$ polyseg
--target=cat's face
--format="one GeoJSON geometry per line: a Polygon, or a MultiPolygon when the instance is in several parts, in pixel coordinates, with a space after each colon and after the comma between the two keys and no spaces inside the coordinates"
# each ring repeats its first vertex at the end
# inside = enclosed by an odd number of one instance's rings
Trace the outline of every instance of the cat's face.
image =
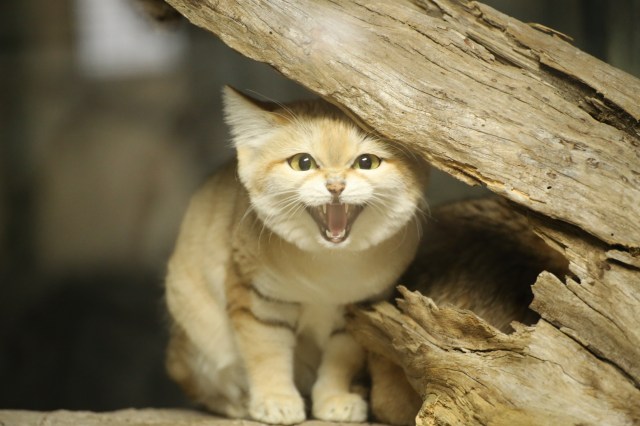
{"type": "MultiPolygon", "coordinates": [[[[321,101],[287,106],[280,108],[259,104],[226,87],[225,92],[225,110],[227,121],[230,125],[238,155],[239,175],[250,195],[252,206],[266,226],[286,240],[305,250],[315,250],[321,248],[362,250],[377,244],[397,233],[413,219],[422,205],[427,173],[425,165],[393,150],[386,144],[365,134],[354,124],[332,107],[321,101]]],[[[420,232],[416,227],[406,232],[420,232]]]]}

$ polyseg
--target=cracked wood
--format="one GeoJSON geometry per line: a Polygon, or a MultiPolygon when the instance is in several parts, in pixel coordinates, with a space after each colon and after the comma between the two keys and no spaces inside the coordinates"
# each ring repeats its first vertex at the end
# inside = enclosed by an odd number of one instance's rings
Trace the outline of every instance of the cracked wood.
{"type": "Polygon", "coordinates": [[[567,43],[563,37],[520,22],[479,3],[460,1],[369,1],[287,0],[222,2],[211,0],[166,0],[192,22],[217,34],[223,41],[246,56],[265,62],[356,116],[365,126],[425,156],[436,166],[470,183],[487,185],[493,191],[542,214],[574,224],[607,243],[640,248],[640,186],[640,81],[590,56],[567,43]]]}

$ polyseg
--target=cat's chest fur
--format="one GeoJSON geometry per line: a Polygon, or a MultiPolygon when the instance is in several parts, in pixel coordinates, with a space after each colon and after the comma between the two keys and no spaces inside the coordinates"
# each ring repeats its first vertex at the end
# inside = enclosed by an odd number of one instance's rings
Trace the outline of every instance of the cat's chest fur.
{"type": "MultiPolygon", "coordinates": [[[[291,309],[291,305],[297,306],[288,317],[299,335],[308,337],[319,346],[323,346],[333,331],[344,328],[343,308],[346,304],[370,300],[378,300],[388,297],[399,277],[413,257],[419,238],[418,233],[404,232],[364,251],[349,252],[326,249],[312,252],[305,251],[273,235],[265,234],[260,226],[245,226],[250,221],[242,221],[234,233],[233,241],[234,251],[233,259],[236,269],[240,274],[240,282],[248,284],[264,298],[287,302],[280,309],[291,309]]],[[[261,304],[260,297],[254,297],[261,304]]]]}
{"type": "Polygon", "coordinates": [[[234,261],[243,281],[248,282],[263,294],[271,298],[306,305],[341,305],[385,297],[391,288],[413,257],[419,240],[414,223],[407,224],[407,228],[413,227],[412,232],[404,230],[377,245],[362,251],[353,251],[325,249],[314,251],[306,251],[264,230],[258,219],[245,217],[233,232],[234,261]]]}
{"type": "Polygon", "coordinates": [[[289,244],[285,245],[279,243],[258,254],[259,264],[253,277],[254,283],[262,291],[276,298],[307,304],[322,304],[343,305],[381,296],[388,290],[402,272],[413,255],[412,244],[406,244],[399,247],[396,241],[388,241],[363,252],[341,252],[328,250],[317,252],[304,252],[289,244]],[[393,242],[398,249],[393,252],[393,242]]]}

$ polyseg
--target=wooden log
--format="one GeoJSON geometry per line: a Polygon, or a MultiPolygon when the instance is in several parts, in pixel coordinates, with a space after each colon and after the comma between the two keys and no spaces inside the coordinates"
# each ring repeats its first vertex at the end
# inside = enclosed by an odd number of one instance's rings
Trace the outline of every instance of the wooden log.
{"type": "MultiPolygon", "coordinates": [[[[404,280],[428,298],[404,289],[398,304],[401,312],[385,303],[371,309],[353,309],[348,328],[364,346],[401,366],[414,389],[425,401],[417,422],[424,424],[631,424],[640,421],[640,382],[638,375],[640,344],[637,269],[616,252],[604,253],[605,245],[594,238],[579,238],[580,231],[553,221],[522,217],[503,202],[489,199],[463,202],[434,209],[432,222],[426,226],[424,247],[404,280]],[[523,311],[528,303],[524,293],[534,281],[532,307],[543,317],[534,328],[516,324],[514,335],[503,334],[512,320],[536,322],[523,311]],[[531,222],[542,239],[533,234],[531,222]]],[[[383,399],[389,407],[395,407],[392,399],[383,399]]],[[[387,415],[383,405],[379,414],[387,415]]]]}
{"type": "MultiPolygon", "coordinates": [[[[532,306],[542,317],[579,342],[599,357],[608,360],[629,375],[635,385],[640,388],[640,266],[637,258],[615,250],[608,250],[607,246],[594,239],[586,238],[575,230],[550,222],[536,220],[537,231],[549,244],[562,252],[569,261],[569,268],[573,274],[563,281],[551,274],[542,273],[533,287],[535,297],[532,306]]],[[[640,399],[637,404],[640,408],[640,399]]]]}
{"type": "Polygon", "coordinates": [[[217,34],[223,41],[246,56],[270,64],[287,76],[334,102],[380,134],[423,154],[432,164],[469,183],[484,184],[493,191],[542,214],[574,224],[606,242],[627,247],[640,247],[640,101],[640,80],[579,51],[555,32],[512,19],[481,3],[459,0],[373,1],[285,0],[262,1],[166,0],[193,23],[217,34]]]}
{"type": "Polygon", "coordinates": [[[597,359],[584,347],[542,319],[534,328],[521,326],[511,335],[503,334],[470,312],[453,308],[438,308],[430,298],[402,289],[404,299],[399,302],[400,311],[385,301],[368,309],[353,310],[352,327],[359,339],[378,352],[402,365],[413,387],[418,390],[425,402],[417,419],[417,424],[481,424],[504,425],[584,424],[631,425],[640,421],[640,390],[632,384],[622,372],[607,362],[597,359]]]}

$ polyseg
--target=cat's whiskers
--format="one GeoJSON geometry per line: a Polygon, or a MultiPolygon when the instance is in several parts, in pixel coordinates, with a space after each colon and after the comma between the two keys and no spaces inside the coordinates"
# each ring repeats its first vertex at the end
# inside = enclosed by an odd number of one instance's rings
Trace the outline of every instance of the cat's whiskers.
{"type": "MultiPolygon", "coordinates": [[[[405,226],[404,228],[403,226],[402,237],[395,246],[392,251],[398,250],[405,242],[407,237],[409,227],[407,226],[405,226]]],[[[420,231],[418,231],[418,235],[420,235],[420,231]]],[[[420,229],[419,225],[418,226],[420,229]]]]}
{"type": "Polygon", "coordinates": [[[418,154],[416,150],[413,150],[406,146],[396,141],[393,141],[383,137],[378,136],[377,139],[384,141],[391,150],[394,150],[402,154],[404,157],[412,159],[413,161],[420,162],[422,161],[418,154]]]}
{"type": "Polygon", "coordinates": [[[422,223],[423,225],[424,221],[417,217],[418,215],[416,212],[414,215],[415,220],[414,220],[416,228],[417,235],[421,238],[423,234],[423,228],[422,223]]]}
{"type": "Polygon", "coordinates": [[[420,162],[422,161],[420,157],[417,152],[404,145],[397,142],[384,137],[378,133],[375,129],[366,129],[360,128],[364,134],[362,138],[362,142],[369,140],[373,140],[379,142],[384,142],[389,149],[401,153],[404,157],[412,159],[413,161],[420,162]]]}
{"type": "Polygon", "coordinates": [[[419,201],[416,206],[416,210],[414,214],[420,214],[425,221],[430,219],[432,218],[432,214],[430,206],[426,198],[426,195],[423,194],[420,198],[419,201]]]}
{"type": "Polygon", "coordinates": [[[288,219],[294,218],[300,211],[301,210],[305,208],[305,205],[299,202],[297,202],[291,204],[286,212],[284,212],[288,219]]]}
{"type": "Polygon", "coordinates": [[[293,217],[300,209],[305,207],[305,206],[300,196],[296,191],[281,200],[282,204],[279,207],[284,215],[288,218],[293,217]]]}
{"type": "MultiPolygon", "coordinates": [[[[268,241],[270,244],[273,234],[269,227],[276,222],[280,222],[292,219],[296,216],[299,211],[305,207],[298,192],[289,190],[285,190],[272,193],[277,202],[275,204],[276,208],[262,218],[262,226],[259,235],[260,241],[265,231],[269,233],[268,241]]],[[[275,190],[270,187],[271,192],[275,190]]]]}
{"type": "MultiPolygon", "coordinates": [[[[372,195],[366,204],[383,216],[389,214],[389,204],[395,202],[395,194],[381,192],[377,192],[372,195]]],[[[413,221],[416,228],[417,235],[422,236],[422,223],[426,222],[430,215],[429,206],[424,195],[419,198],[414,208],[413,215],[413,221]],[[427,213],[422,207],[423,205],[427,210],[427,213]]],[[[408,231],[408,227],[405,227],[403,231],[403,237],[397,247],[400,247],[406,238],[406,234],[408,231]]]]}
{"type": "Polygon", "coordinates": [[[258,92],[254,90],[249,90],[249,92],[254,94],[276,105],[281,109],[285,111],[288,115],[280,113],[276,110],[277,111],[270,111],[270,113],[277,116],[287,120],[288,122],[293,123],[295,122],[296,115],[290,107],[283,103],[263,94],[258,92]]]}
{"type": "Polygon", "coordinates": [[[377,211],[382,215],[385,215],[388,210],[388,207],[391,201],[393,201],[394,196],[380,193],[373,193],[365,203],[365,205],[369,206],[377,211]]]}
{"type": "Polygon", "coordinates": [[[270,244],[272,240],[274,233],[269,226],[273,223],[277,221],[274,219],[280,217],[280,211],[274,211],[264,216],[260,221],[262,226],[261,227],[258,239],[261,241],[264,233],[267,232],[268,236],[267,242],[270,244]]]}
{"type": "Polygon", "coordinates": [[[376,202],[376,200],[370,200],[365,203],[365,206],[369,207],[374,210],[378,212],[380,215],[384,215],[385,213],[384,205],[381,203],[376,202]]]}
{"type": "MultiPolygon", "coordinates": [[[[270,113],[285,120],[289,122],[290,123],[295,123],[297,117],[296,117],[292,115],[285,114],[275,111],[274,111],[270,113]]],[[[289,113],[292,114],[294,113],[289,113]]]]}
{"type": "Polygon", "coordinates": [[[258,236],[258,251],[260,251],[261,247],[261,243],[263,234],[267,227],[264,221],[261,221],[262,225],[258,236]]]}
{"type": "Polygon", "coordinates": [[[257,212],[253,205],[249,204],[245,212],[241,218],[240,217],[239,223],[243,223],[253,212],[253,224],[254,226],[257,222],[260,226],[260,230],[258,234],[257,243],[257,249],[259,253],[261,246],[262,236],[264,232],[267,227],[264,221],[259,219],[257,212]]]}
{"type": "MultiPolygon", "coordinates": [[[[252,205],[249,205],[245,212],[242,216],[239,221],[240,224],[242,224],[249,215],[255,211],[252,205]]],[[[257,221],[257,216],[254,216],[254,222],[257,221]]]]}

